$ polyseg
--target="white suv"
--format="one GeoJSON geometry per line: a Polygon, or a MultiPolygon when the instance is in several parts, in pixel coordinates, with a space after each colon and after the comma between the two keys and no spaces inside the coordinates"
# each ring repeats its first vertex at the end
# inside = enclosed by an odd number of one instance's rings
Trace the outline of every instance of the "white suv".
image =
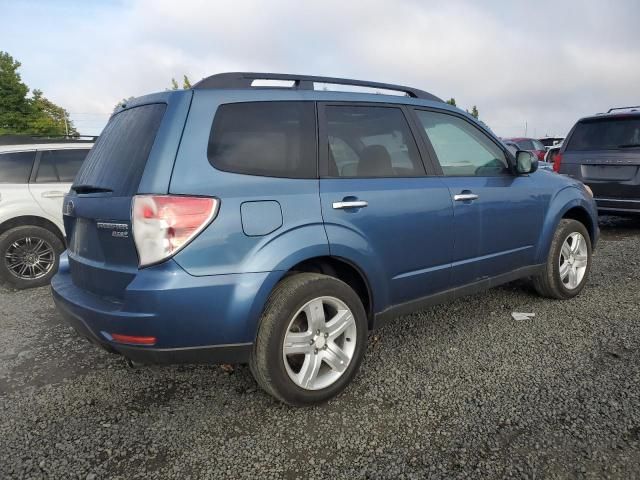
{"type": "Polygon", "coordinates": [[[66,249],[62,213],[63,197],[69,190],[75,176],[94,142],[78,140],[47,143],[28,143],[42,141],[28,138],[0,137],[0,285],[19,289],[46,285],[57,270],[60,253],[66,249]]]}

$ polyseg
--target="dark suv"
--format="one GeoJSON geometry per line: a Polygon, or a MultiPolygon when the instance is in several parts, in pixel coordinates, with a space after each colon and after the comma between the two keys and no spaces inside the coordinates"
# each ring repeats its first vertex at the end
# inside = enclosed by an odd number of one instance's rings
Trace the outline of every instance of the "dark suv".
{"type": "Polygon", "coordinates": [[[408,87],[332,78],[269,74],[234,73],[211,76],[187,90],[164,92],[135,99],[114,113],[77,176],[63,207],[69,247],[51,284],[56,305],[79,332],[110,351],[141,362],[248,362],[260,386],[276,397],[295,406],[326,400],[341,391],[356,373],[366,349],[368,331],[397,316],[516,279],[530,277],[540,295],[563,300],[577,296],[586,283],[598,234],[596,206],[583,184],[564,176],[537,170],[537,159],[527,151],[509,152],[502,142],[471,116],[428,93],[408,87]],[[337,91],[326,84],[395,91],[396,95],[337,91]],[[266,80],[286,86],[265,85],[266,80]]]}
{"type": "Polygon", "coordinates": [[[580,180],[592,189],[600,213],[625,214],[640,214],[640,107],[611,108],[606,114],[600,114],[580,119],[570,132],[554,162],[554,170],[580,180]]]}

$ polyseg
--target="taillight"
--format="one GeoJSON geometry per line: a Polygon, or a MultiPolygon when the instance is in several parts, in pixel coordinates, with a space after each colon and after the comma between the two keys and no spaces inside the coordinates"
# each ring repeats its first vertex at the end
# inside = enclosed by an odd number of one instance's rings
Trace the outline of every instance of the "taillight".
{"type": "Polygon", "coordinates": [[[206,197],[196,197],[165,195],[138,195],[133,198],[132,213],[132,225],[133,235],[139,258],[140,268],[166,260],[183,248],[205,228],[216,216],[220,203],[218,199],[206,197]]]}
{"type": "Polygon", "coordinates": [[[561,161],[562,163],[562,157],[561,153],[557,153],[554,159],[553,167],[553,171],[558,172],[560,171],[561,161]]]}

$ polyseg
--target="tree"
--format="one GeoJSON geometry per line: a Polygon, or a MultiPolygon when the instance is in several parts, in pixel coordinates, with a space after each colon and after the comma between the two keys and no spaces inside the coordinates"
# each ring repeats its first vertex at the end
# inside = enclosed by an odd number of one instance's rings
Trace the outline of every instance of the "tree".
{"type": "Polygon", "coordinates": [[[448,104],[454,106],[456,106],[456,103],[455,98],[451,97],[453,98],[451,98],[445,102],[448,104]]]}
{"type": "Polygon", "coordinates": [[[21,66],[20,62],[14,60],[12,56],[5,52],[0,51],[0,134],[20,133],[27,129],[28,124],[27,120],[30,112],[30,106],[27,97],[29,89],[22,81],[20,75],[17,70],[21,66]]]}
{"type": "MultiPolygon", "coordinates": [[[[186,75],[183,75],[183,86],[182,88],[186,90],[192,88],[190,81],[186,75]]],[[[179,89],[179,85],[175,78],[171,78],[171,90],[177,90],[179,89]]]]}
{"type": "Polygon", "coordinates": [[[478,119],[479,117],[479,112],[476,106],[474,105],[472,108],[471,114],[474,118],[478,119]]]}
{"type": "Polygon", "coordinates": [[[29,88],[22,81],[18,69],[22,65],[6,52],[0,51],[0,134],[18,134],[56,136],[67,135],[79,135],[69,118],[68,112],[46,98],[41,90],[35,89],[29,98],[29,88]]]}
{"type": "Polygon", "coordinates": [[[33,111],[30,122],[30,130],[32,134],[40,135],[53,136],[64,134],[70,136],[78,136],[79,134],[69,119],[68,113],[64,108],[60,107],[44,97],[42,91],[35,89],[31,100],[33,111]]]}

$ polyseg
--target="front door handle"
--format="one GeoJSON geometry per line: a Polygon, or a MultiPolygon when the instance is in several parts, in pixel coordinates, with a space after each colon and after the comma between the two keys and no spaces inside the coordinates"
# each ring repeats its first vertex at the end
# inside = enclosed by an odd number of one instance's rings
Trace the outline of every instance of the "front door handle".
{"type": "Polygon", "coordinates": [[[368,202],[360,200],[356,200],[352,201],[347,201],[333,202],[332,206],[333,206],[334,209],[342,209],[359,208],[363,208],[368,206],[368,202]]]}
{"type": "Polygon", "coordinates": [[[478,199],[479,197],[478,195],[471,193],[460,193],[462,194],[458,194],[454,195],[454,200],[457,201],[472,201],[478,199]]]}
{"type": "Polygon", "coordinates": [[[46,191],[40,195],[44,198],[60,198],[64,197],[65,193],[66,192],[58,191],[46,191]]]}

